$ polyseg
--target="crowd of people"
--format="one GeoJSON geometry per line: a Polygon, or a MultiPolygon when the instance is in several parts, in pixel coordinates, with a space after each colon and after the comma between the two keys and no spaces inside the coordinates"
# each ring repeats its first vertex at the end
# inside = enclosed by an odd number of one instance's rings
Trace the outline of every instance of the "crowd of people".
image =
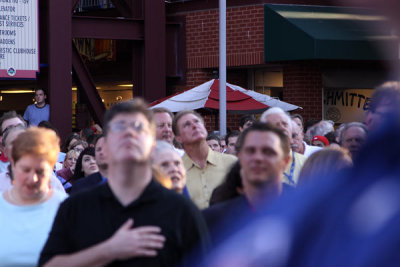
{"type": "MultiPolygon", "coordinates": [[[[233,129],[224,137],[207,132],[202,116],[194,110],[185,110],[174,114],[163,108],[150,109],[141,98],[115,104],[105,114],[103,129],[97,126],[73,133],[61,144],[57,131],[48,121],[32,122],[13,111],[5,112],[0,119],[0,229],[4,242],[0,242],[0,266],[97,266],[111,264],[117,266],[245,266],[285,266],[289,263],[307,262],[314,266],[327,261],[329,254],[325,252],[326,258],[317,260],[315,255],[307,254],[318,252],[328,239],[323,237],[323,225],[333,223],[326,215],[323,220],[314,216],[310,221],[316,233],[299,234],[306,228],[312,208],[322,201],[326,209],[328,203],[340,210],[329,196],[340,197],[340,190],[357,173],[357,163],[366,158],[365,147],[376,131],[382,130],[385,120],[395,112],[400,101],[400,85],[396,82],[389,82],[376,89],[364,122],[349,122],[335,127],[334,122],[325,120],[305,122],[300,114],[290,114],[277,107],[270,108],[258,117],[248,115],[241,117],[239,129],[233,129]],[[293,252],[293,246],[302,240],[306,249],[293,252]],[[331,184],[321,191],[320,184],[331,184]]],[[[38,90],[35,97],[41,108],[45,107],[45,92],[38,90]]],[[[34,107],[28,111],[30,118],[35,117],[34,107]]]]}

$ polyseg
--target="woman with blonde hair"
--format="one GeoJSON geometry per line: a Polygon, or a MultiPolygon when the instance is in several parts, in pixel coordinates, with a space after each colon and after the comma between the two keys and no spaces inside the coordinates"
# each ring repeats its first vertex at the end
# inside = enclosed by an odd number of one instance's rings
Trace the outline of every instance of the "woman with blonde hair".
{"type": "Polygon", "coordinates": [[[79,153],[74,150],[70,150],[66,155],[66,156],[63,163],[63,167],[62,169],[57,171],[56,174],[58,178],[64,186],[65,189],[71,187],[71,184],[67,182],[70,181],[74,173],[75,168],[77,160],[79,156],[79,153]]]}
{"type": "Polygon", "coordinates": [[[40,252],[47,238],[60,203],[64,200],[66,196],[57,190],[52,190],[50,186],[50,180],[54,164],[56,163],[59,151],[59,139],[54,131],[33,127],[21,133],[20,133],[13,143],[10,161],[11,161],[13,182],[12,187],[0,195],[0,235],[3,242],[0,242],[0,261],[2,266],[36,266],[40,252]]]}

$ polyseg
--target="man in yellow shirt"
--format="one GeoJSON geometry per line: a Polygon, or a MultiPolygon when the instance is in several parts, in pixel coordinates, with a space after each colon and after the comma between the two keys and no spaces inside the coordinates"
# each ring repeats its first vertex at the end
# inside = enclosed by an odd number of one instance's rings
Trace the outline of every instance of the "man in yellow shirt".
{"type": "Polygon", "coordinates": [[[185,151],[184,157],[182,157],[185,168],[187,172],[187,187],[191,198],[196,205],[201,209],[209,207],[209,202],[212,192],[223,180],[225,176],[237,159],[235,156],[220,153],[211,150],[206,142],[207,134],[201,115],[194,111],[190,110],[185,110],[180,112],[174,117],[173,124],[173,130],[177,141],[182,144],[185,151]]]}

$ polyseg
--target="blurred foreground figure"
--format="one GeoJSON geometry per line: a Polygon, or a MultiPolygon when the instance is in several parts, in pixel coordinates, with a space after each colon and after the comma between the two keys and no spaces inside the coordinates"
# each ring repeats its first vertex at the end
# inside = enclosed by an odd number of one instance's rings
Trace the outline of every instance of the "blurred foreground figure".
{"type": "Polygon", "coordinates": [[[163,187],[152,178],[152,173],[150,157],[155,145],[155,126],[151,112],[141,98],[134,98],[136,100],[114,104],[106,113],[104,121],[104,146],[108,163],[107,182],[92,189],[72,196],[61,204],[50,234],[41,254],[39,265],[54,266],[102,266],[106,265],[121,266],[175,266],[180,264],[190,266],[190,263],[183,262],[198,243],[202,254],[204,254],[208,244],[207,230],[201,214],[190,200],[163,187]]]}
{"type": "Polygon", "coordinates": [[[310,182],[309,179],[317,179],[311,181],[317,184],[319,179],[325,179],[325,177],[329,177],[332,173],[346,168],[350,168],[353,164],[350,152],[346,149],[340,148],[327,148],[316,152],[309,157],[305,163],[300,174],[299,181],[299,185],[310,182]]]}
{"type": "Polygon", "coordinates": [[[333,172],[324,179],[315,180],[302,187],[294,194],[285,198],[252,222],[238,234],[216,251],[213,258],[206,266],[328,266],[398,266],[400,259],[398,248],[400,241],[400,141],[398,137],[400,133],[400,113],[396,111],[380,117],[379,123],[380,127],[376,128],[370,134],[367,141],[356,158],[352,169],[339,172],[333,172]]]}
{"type": "Polygon", "coordinates": [[[0,248],[0,266],[36,266],[40,252],[47,238],[60,203],[66,197],[65,193],[50,189],[50,181],[53,168],[58,156],[59,150],[59,139],[53,131],[36,128],[31,128],[28,130],[20,132],[13,142],[10,155],[12,170],[13,184],[11,188],[0,195],[0,233],[1,237],[0,248]]]}
{"type": "Polygon", "coordinates": [[[400,82],[394,81],[385,83],[376,89],[373,94],[371,102],[367,111],[365,119],[365,123],[369,131],[373,131],[377,129],[381,126],[383,119],[387,115],[396,111],[400,102],[400,82]]]}

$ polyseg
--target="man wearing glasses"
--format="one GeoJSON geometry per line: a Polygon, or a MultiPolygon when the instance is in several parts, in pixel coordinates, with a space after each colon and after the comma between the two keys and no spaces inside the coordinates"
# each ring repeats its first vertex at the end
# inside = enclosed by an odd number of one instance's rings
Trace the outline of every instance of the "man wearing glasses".
{"type": "Polygon", "coordinates": [[[26,123],[23,118],[14,111],[10,111],[5,113],[0,118],[0,154],[1,152],[0,159],[0,173],[7,171],[8,161],[4,154],[4,149],[2,145],[3,134],[10,128],[17,125],[22,125],[26,126],[26,123]]]}
{"type": "MultiPolygon", "coordinates": [[[[130,266],[174,266],[181,264],[188,254],[196,245],[200,246],[203,253],[208,246],[208,236],[205,224],[199,212],[190,200],[163,187],[152,179],[151,162],[150,158],[155,146],[155,125],[152,117],[152,113],[141,99],[115,104],[106,112],[104,126],[105,143],[104,147],[108,165],[108,182],[88,191],[71,197],[61,205],[46,244],[41,254],[39,265],[54,266],[102,266],[107,264],[130,266]]],[[[182,264],[189,266],[194,263],[189,261],[182,264]]]]}

